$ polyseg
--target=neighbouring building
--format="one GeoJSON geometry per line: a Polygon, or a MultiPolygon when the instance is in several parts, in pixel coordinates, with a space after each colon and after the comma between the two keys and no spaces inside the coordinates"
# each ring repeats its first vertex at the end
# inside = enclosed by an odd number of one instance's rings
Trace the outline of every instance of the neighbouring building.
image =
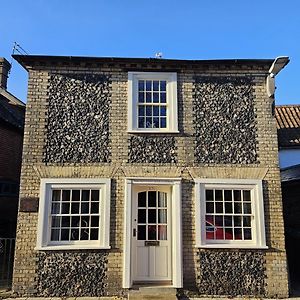
{"type": "Polygon", "coordinates": [[[282,193],[284,213],[286,247],[288,262],[291,287],[293,293],[297,293],[300,277],[300,260],[299,256],[300,246],[300,203],[299,199],[300,189],[300,105],[282,105],[280,106],[276,106],[276,116],[278,136],[279,155],[279,159],[281,171],[281,177],[282,193]]]}
{"type": "Polygon", "coordinates": [[[288,62],[288,58],[275,59],[213,60],[174,60],[168,59],[26,56],[14,55],[15,59],[29,72],[28,95],[25,128],[13,290],[17,295],[51,297],[125,295],[133,288],[156,285],[172,287],[181,293],[189,295],[253,295],[259,297],[288,297],[288,283],[277,142],[276,121],[274,115],[274,77],[288,62]]]}
{"type": "Polygon", "coordinates": [[[22,155],[23,129],[24,125],[25,104],[7,91],[7,83],[8,73],[11,66],[6,59],[0,57],[0,287],[6,287],[11,285],[14,244],[16,229],[18,206],[18,201],[20,178],[22,155]]]}

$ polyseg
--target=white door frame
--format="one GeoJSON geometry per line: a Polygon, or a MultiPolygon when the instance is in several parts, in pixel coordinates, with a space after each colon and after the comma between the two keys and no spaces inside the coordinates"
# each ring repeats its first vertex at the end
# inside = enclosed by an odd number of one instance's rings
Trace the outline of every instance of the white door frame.
{"type": "Polygon", "coordinates": [[[182,235],[181,190],[181,178],[137,178],[133,177],[131,178],[125,178],[124,220],[124,237],[123,260],[123,288],[128,288],[132,287],[131,261],[131,257],[132,219],[132,195],[133,197],[132,185],[167,185],[171,187],[171,199],[172,203],[171,207],[172,223],[171,221],[172,233],[172,287],[178,288],[182,288],[183,281],[182,276],[182,235]]]}

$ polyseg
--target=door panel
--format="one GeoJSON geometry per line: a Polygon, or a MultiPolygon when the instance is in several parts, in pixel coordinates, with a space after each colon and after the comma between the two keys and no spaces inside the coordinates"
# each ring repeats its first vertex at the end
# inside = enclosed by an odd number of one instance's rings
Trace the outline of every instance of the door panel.
{"type": "Polygon", "coordinates": [[[164,186],[135,186],[132,201],[132,250],[132,275],[134,281],[142,281],[171,280],[171,228],[170,224],[171,210],[171,191],[170,187],[164,186]]]}

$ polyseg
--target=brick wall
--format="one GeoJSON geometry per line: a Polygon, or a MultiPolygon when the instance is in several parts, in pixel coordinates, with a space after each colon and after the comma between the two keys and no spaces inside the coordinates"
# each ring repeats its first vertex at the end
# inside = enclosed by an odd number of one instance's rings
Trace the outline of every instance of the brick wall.
{"type": "MultiPolygon", "coordinates": [[[[281,199],[275,120],[271,112],[272,101],[267,97],[265,89],[265,77],[269,66],[236,65],[231,67],[219,65],[205,66],[186,66],[179,70],[176,64],[165,67],[158,62],[147,65],[105,64],[84,66],[84,62],[77,66],[48,66],[32,68],[29,75],[28,96],[24,140],[21,191],[21,201],[27,198],[38,199],[39,195],[40,178],[55,177],[108,177],[112,178],[112,196],[110,234],[111,248],[107,256],[106,293],[110,295],[122,294],[122,273],[124,190],[124,178],[132,176],[163,177],[181,177],[183,193],[183,265],[184,285],[186,289],[195,288],[197,284],[199,264],[199,250],[195,247],[194,178],[237,178],[260,179],[264,181],[264,197],[267,240],[268,249],[262,251],[263,263],[265,268],[263,293],[269,297],[287,297],[288,291],[281,199]],[[109,115],[110,162],[88,163],[44,163],[44,149],[47,133],[47,116],[49,80],[52,73],[85,74],[99,74],[109,75],[111,82],[111,101],[109,115]],[[195,82],[195,76],[234,76],[251,76],[253,84],[254,109],[256,116],[257,162],[245,164],[197,162],[195,156],[195,130],[193,106],[195,82]],[[177,162],[157,163],[129,162],[129,158],[131,138],[137,135],[127,133],[127,72],[131,70],[170,71],[170,69],[178,72],[178,84],[179,134],[172,134],[175,140],[177,162]]],[[[17,245],[14,274],[14,291],[20,295],[38,295],[37,284],[38,279],[37,264],[38,251],[34,249],[36,241],[37,212],[32,203],[32,210],[28,209],[20,210],[17,237],[17,245]]]]}

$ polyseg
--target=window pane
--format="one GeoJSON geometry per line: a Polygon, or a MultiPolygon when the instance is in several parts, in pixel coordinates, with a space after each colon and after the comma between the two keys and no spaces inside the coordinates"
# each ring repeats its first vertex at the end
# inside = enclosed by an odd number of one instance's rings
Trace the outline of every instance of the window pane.
{"type": "Polygon", "coordinates": [[[97,216],[92,216],[91,219],[91,227],[99,227],[99,217],[97,216]]]}
{"type": "Polygon", "coordinates": [[[63,190],[62,193],[62,201],[70,201],[70,190],[63,190]]]}
{"type": "Polygon", "coordinates": [[[92,190],[91,193],[91,201],[99,201],[100,200],[99,197],[99,190],[92,190]]]}
{"type": "Polygon", "coordinates": [[[223,213],[223,202],[216,202],[215,205],[216,213],[223,213]]]}
{"type": "Polygon", "coordinates": [[[61,226],[64,227],[70,227],[70,217],[62,217],[62,219],[61,226]]]}
{"type": "Polygon", "coordinates": [[[159,93],[153,93],[153,101],[154,103],[158,103],[159,101],[159,93]]]}
{"type": "Polygon", "coordinates": [[[98,202],[95,202],[91,203],[91,213],[94,214],[98,214],[99,212],[99,203],[98,202]]]}
{"type": "Polygon", "coordinates": [[[80,240],[88,240],[89,238],[89,230],[88,228],[84,228],[80,230],[80,240]]]}
{"type": "Polygon", "coordinates": [[[52,201],[60,201],[61,190],[53,190],[52,193],[52,201]]]}
{"type": "Polygon", "coordinates": [[[152,106],[148,106],[150,105],[146,106],[146,116],[150,117],[149,116],[151,117],[153,115],[152,112],[152,106]]]}
{"type": "Polygon", "coordinates": [[[159,89],[159,81],[153,81],[153,89],[154,91],[158,91],[159,89]]]}
{"type": "Polygon", "coordinates": [[[243,201],[251,201],[251,195],[250,190],[244,190],[243,193],[243,201]]]}
{"type": "Polygon", "coordinates": [[[152,102],[152,93],[151,92],[147,92],[146,95],[146,102],[148,103],[152,102]]]}
{"type": "Polygon", "coordinates": [[[144,91],[144,80],[139,80],[138,83],[138,90],[140,91],[144,91]]]}
{"type": "Polygon", "coordinates": [[[234,219],[234,226],[237,227],[241,227],[242,225],[242,217],[240,216],[235,216],[234,219]]]}
{"type": "Polygon", "coordinates": [[[81,201],[89,201],[90,197],[89,199],[90,195],[90,190],[82,190],[82,196],[81,201]]]}
{"type": "Polygon", "coordinates": [[[71,231],[71,240],[75,241],[73,240],[79,240],[79,229],[77,228],[72,228],[71,231]]]}
{"type": "MultiPolygon", "coordinates": [[[[81,205],[81,213],[84,214],[88,214],[89,212],[89,202],[82,202],[81,205]]],[[[94,202],[93,204],[95,204],[94,202]]]]}
{"type": "Polygon", "coordinates": [[[152,118],[146,118],[146,128],[152,128],[152,118]]]}
{"type": "Polygon", "coordinates": [[[60,212],[60,203],[58,202],[54,203],[56,202],[52,203],[52,207],[51,212],[53,214],[59,214],[60,212]]]}
{"type": "Polygon", "coordinates": [[[139,105],[138,110],[138,116],[140,117],[145,115],[145,106],[143,105],[139,105]]]}
{"type": "Polygon", "coordinates": [[[223,201],[222,190],[215,190],[215,201],[223,201]]]}
{"type": "Polygon", "coordinates": [[[159,116],[159,106],[153,106],[153,116],[159,116]]]}
{"type": "Polygon", "coordinates": [[[251,229],[244,229],[244,239],[247,240],[251,240],[252,238],[251,229]]]}
{"type": "Polygon", "coordinates": [[[225,239],[228,240],[232,240],[233,238],[233,229],[231,228],[225,228],[225,239]]]}
{"type": "Polygon", "coordinates": [[[160,96],[160,103],[166,103],[166,93],[161,93],[160,96]]]}
{"type": "Polygon", "coordinates": [[[151,207],[156,207],[157,203],[156,205],[156,191],[152,191],[148,192],[148,206],[151,207]]]}
{"type": "Polygon", "coordinates": [[[234,190],[234,201],[241,201],[241,191],[239,190],[234,190]]]}
{"type": "Polygon", "coordinates": [[[223,227],[223,216],[215,216],[215,226],[219,227],[223,227]]]}
{"type": "Polygon", "coordinates": [[[230,190],[224,190],[224,200],[227,201],[232,201],[232,191],[230,190]]]}
{"type": "Polygon", "coordinates": [[[166,128],[166,118],[161,118],[160,121],[160,127],[162,128],[166,128]]]}
{"type": "Polygon", "coordinates": [[[91,217],[87,216],[82,216],[81,219],[81,227],[85,227],[85,228],[89,227],[89,218],[91,217]]]}
{"type": "Polygon", "coordinates": [[[244,210],[244,214],[251,214],[251,203],[244,203],[243,206],[244,210]]]}
{"type": "Polygon", "coordinates": [[[146,89],[147,91],[151,91],[152,89],[152,81],[148,80],[146,82],[146,89]]]}
{"type": "Polygon", "coordinates": [[[213,201],[214,200],[213,197],[213,190],[206,190],[206,200],[209,201],[213,201]]]}
{"type": "Polygon", "coordinates": [[[79,212],[79,202],[77,203],[72,203],[71,206],[71,213],[74,214],[78,214],[79,212]]]}
{"type": "Polygon", "coordinates": [[[159,118],[153,118],[153,128],[159,128],[159,124],[160,126],[159,122],[159,118]]]}
{"type": "Polygon", "coordinates": [[[166,91],[166,81],[160,81],[160,91],[166,91]]]}
{"type": "Polygon", "coordinates": [[[70,200],[75,201],[80,201],[80,190],[72,190],[72,199],[70,200]]]}
{"type": "Polygon", "coordinates": [[[62,209],[61,213],[64,214],[69,214],[70,212],[70,203],[62,203],[62,209]]]}
{"type": "Polygon", "coordinates": [[[51,241],[59,241],[59,234],[60,230],[58,229],[52,229],[51,232],[51,241]]]}
{"type": "Polygon", "coordinates": [[[61,226],[60,223],[61,217],[52,217],[52,222],[51,227],[54,227],[52,228],[56,227],[60,227],[61,226]]]}
{"type": "Polygon", "coordinates": [[[242,204],[240,203],[234,203],[234,213],[242,213],[242,204]]]}
{"type": "Polygon", "coordinates": [[[139,117],[138,120],[138,127],[141,128],[145,128],[145,118],[143,117],[139,117]]]}
{"type": "Polygon", "coordinates": [[[243,226],[246,227],[251,227],[251,217],[250,216],[246,216],[244,217],[243,218],[243,226]]]}
{"type": "Polygon", "coordinates": [[[80,217],[78,216],[74,216],[76,217],[72,217],[71,220],[71,226],[74,227],[79,227],[80,223],[80,217]]]}
{"type": "Polygon", "coordinates": [[[98,235],[99,230],[97,229],[91,229],[90,240],[98,240],[99,234],[98,235]]]}
{"type": "Polygon", "coordinates": [[[143,92],[139,92],[138,95],[138,102],[140,103],[144,103],[145,101],[145,93],[143,92]]]}
{"type": "Polygon", "coordinates": [[[206,202],[206,213],[213,213],[214,211],[214,202],[206,202]]]}
{"type": "Polygon", "coordinates": [[[156,240],[156,225],[148,225],[148,240],[156,240]]]}
{"type": "Polygon", "coordinates": [[[225,202],[225,213],[232,213],[232,202],[225,202]]]}
{"type": "Polygon", "coordinates": [[[67,241],[69,240],[70,230],[71,229],[61,229],[61,240],[63,241],[67,241]]]}
{"type": "Polygon", "coordinates": [[[242,229],[240,228],[235,228],[234,231],[234,239],[237,240],[242,240],[242,229]]]}
{"type": "Polygon", "coordinates": [[[160,116],[161,116],[165,117],[166,115],[166,106],[161,106],[160,109],[160,116]]]}

